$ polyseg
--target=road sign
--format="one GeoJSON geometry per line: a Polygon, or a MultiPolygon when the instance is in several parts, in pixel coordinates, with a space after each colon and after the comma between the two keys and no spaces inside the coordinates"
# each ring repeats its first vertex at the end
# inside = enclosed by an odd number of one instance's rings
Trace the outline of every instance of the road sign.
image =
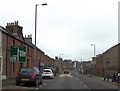
{"type": "Polygon", "coordinates": [[[11,56],[10,61],[13,62],[26,62],[26,46],[11,46],[11,56]]]}
{"type": "Polygon", "coordinates": [[[19,61],[22,62],[26,62],[26,46],[20,46],[19,49],[19,61]]]}
{"type": "Polygon", "coordinates": [[[18,58],[18,47],[16,46],[11,46],[11,52],[10,50],[11,55],[10,62],[15,62],[19,60],[17,60],[18,58]]]}

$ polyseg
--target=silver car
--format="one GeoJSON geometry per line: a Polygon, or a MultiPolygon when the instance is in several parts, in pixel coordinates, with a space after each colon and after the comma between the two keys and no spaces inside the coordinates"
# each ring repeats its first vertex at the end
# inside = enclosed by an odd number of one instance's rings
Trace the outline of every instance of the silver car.
{"type": "Polygon", "coordinates": [[[42,78],[49,78],[53,79],[54,77],[53,71],[50,69],[44,69],[42,74],[42,78]]]}

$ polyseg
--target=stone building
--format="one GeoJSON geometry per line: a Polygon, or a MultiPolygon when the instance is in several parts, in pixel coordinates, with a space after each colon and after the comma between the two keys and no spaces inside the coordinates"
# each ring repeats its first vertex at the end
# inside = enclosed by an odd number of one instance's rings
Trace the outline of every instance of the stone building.
{"type": "Polygon", "coordinates": [[[102,61],[103,56],[104,55],[100,54],[96,56],[96,75],[99,76],[103,76],[103,59],[102,61]]]}
{"type": "Polygon", "coordinates": [[[119,53],[118,49],[120,48],[120,44],[118,44],[112,47],[102,54],[103,68],[103,76],[106,76],[104,75],[110,74],[112,77],[114,73],[118,73],[119,69],[119,64],[120,66],[119,62],[120,63],[119,57],[120,53],[119,55],[118,51],[119,53]]]}
{"type": "Polygon", "coordinates": [[[96,57],[92,57],[91,68],[91,73],[92,75],[96,75],[96,71],[97,73],[96,68],[96,57]]]}
{"type": "Polygon", "coordinates": [[[107,76],[105,75],[110,74],[112,77],[114,73],[116,73],[120,72],[120,57],[119,59],[120,55],[120,52],[119,54],[120,48],[120,43],[110,48],[103,53],[101,54],[96,56],[96,75],[99,76],[107,76]]]}

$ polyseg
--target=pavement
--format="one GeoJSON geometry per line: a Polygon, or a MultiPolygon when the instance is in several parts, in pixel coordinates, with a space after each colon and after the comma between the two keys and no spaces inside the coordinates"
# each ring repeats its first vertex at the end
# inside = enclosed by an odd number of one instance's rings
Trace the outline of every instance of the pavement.
{"type": "Polygon", "coordinates": [[[115,84],[113,85],[120,86],[120,83],[112,81],[112,79],[109,79],[107,82],[107,78],[105,81],[103,77],[97,77],[100,79],[108,83],[115,84]]]}
{"type": "Polygon", "coordinates": [[[15,79],[5,79],[3,80],[2,81],[2,86],[7,86],[8,85],[15,84],[15,79]]]}

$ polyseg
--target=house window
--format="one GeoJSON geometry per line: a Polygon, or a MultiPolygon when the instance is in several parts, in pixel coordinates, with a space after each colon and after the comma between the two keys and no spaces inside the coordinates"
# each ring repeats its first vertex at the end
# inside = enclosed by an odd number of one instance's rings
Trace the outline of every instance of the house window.
{"type": "Polygon", "coordinates": [[[106,58],[106,66],[109,67],[110,65],[110,58],[106,58]]]}
{"type": "Polygon", "coordinates": [[[13,40],[12,43],[12,45],[15,45],[15,40],[13,40]]]}

